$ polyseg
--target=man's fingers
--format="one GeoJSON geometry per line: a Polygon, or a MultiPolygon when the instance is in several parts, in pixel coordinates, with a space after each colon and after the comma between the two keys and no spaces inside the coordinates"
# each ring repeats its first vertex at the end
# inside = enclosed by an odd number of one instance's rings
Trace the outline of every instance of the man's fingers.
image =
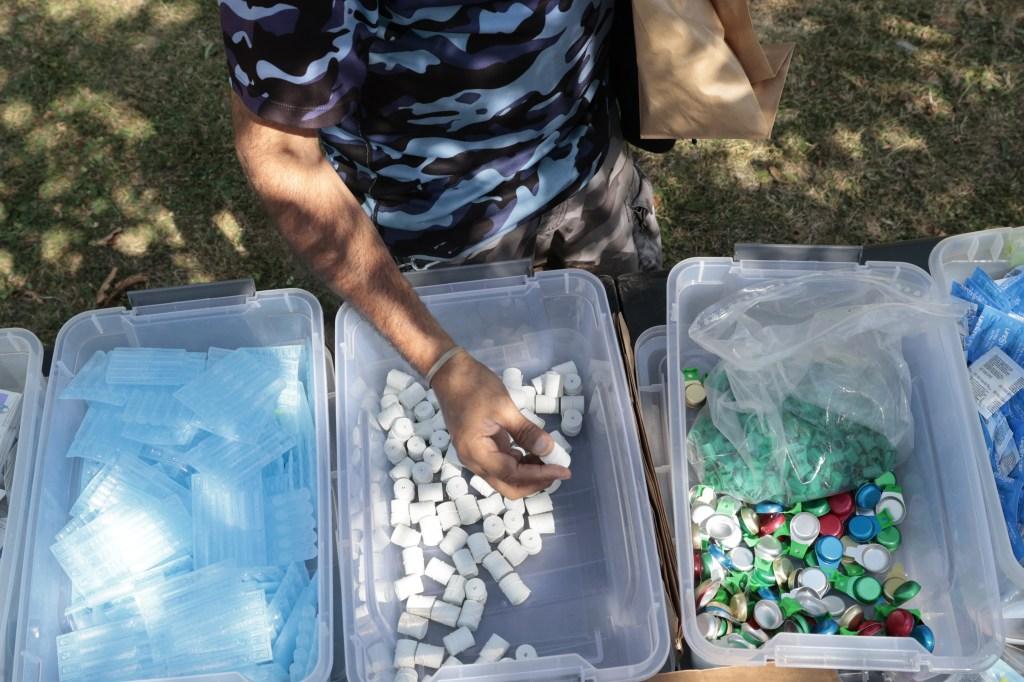
{"type": "Polygon", "coordinates": [[[513,407],[506,417],[505,427],[518,445],[531,453],[542,457],[550,454],[554,447],[554,442],[549,434],[532,422],[527,419],[517,410],[513,407]]]}

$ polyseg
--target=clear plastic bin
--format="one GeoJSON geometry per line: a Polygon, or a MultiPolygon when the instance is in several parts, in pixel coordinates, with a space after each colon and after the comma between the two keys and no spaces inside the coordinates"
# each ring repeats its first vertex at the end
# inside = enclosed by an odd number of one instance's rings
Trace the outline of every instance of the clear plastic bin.
{"type": "Polygon", "coordinates": [[[911,605],[920,608],[938,643],[931,654],[911,638],[853,637],[806,634],[778,634],[759,650],[727,649],[693,634],[697,632],[690,533],[690,512],[686,492],[696,481],[685,454],[686,430],[697,413],[682,406],[682,367],[711,368],[718,360],[689,339],[688,328],[700,311],[741,288],[815,272],[859,271],[897,282],[922,298],[941,296],[930,277],[916,266],[894,263],[870,263],[863,266],[847,263],[738,261],[727,258],[693,258],[676,265],[669,278],[667,302],[672,460],[676,518],[677,542],[684,633],[697,663],[704,665],[767,665],[794,667],[905,672],[924,677],[937,673],[987,670],[998,658],[1003,648],[1003,625],[989,529],[984,514],[975,513],[986,506],[978,462],[987,462],[954,323],[904,339],[904,352],[913,380],[912,408],[915,421],[915,448],[910,458],[896,470],[910,513],[901,526],[904,541],[897,557],[924,589],[911,605]]]}
{"type": "MultiPolygon", "coordinates": [[[[940,290],[948,296],[953,282],[965,280],[979,266],[995,279],[1001,277],[1012,268],[1004,256],[1008,236],[1015,231],[1019,240],[1024,234],[1024,228],[999,228],[945,238],[933,249],[929,261],[929,269],[940,290]]],[[[1009,543],[1007,527],[1003,516],[990,465],[986,459],[981,462],[982,484],[1000,581],[1001,591],[1005,601],[1004,614],[1007,618],[1007,632],[1024,644],[1024,568],[1015,558],[1009,543]]],[[[978,426],[977,438],[984,439],[978,426]]]]}
{"type": "MultiPolygon", "coordinates": [[[[114,308],[81,313],[70,320],[58,332],[43,413],[36,471],[32,481],[24,554],[27,568],[22,576],[13,679],[19,682],[52,682],[58,679],[55,638],[65,630],[63,612],[69,601],[70,584],[49,549],[56,532],[65,524],[80,461],[64,455],[85,411],[81,402],[56,399],[79,368],[98,350],[109,350],[119,346],[183,348],[190,351],[205,351],[211,346],[226,348],[289,344],[308,344],[313,383],[310,389],[317,436],[318,488],[317,523],[318,527],[319,659],[310,680],[327,680],[332,665],[333,641],[332,595],[333,549],[330,539],[329,429],[322,310],[315,297],[299,289],[253,292],[251,280],[247,286],[215,285],[151,291],[146,305],[136,304],[132,309],[114,308]]],[[[207,682],[242,682],[244,678],[235,672],[187,678],[207,682]]]]}
{"type": "Polygon", "coordinates": [[[17,606],[23,561],[24,532],[29,498],[28,491],[35,463],[35,448],[45,389],[45,380],[42,372],[43,350],[41,343],[32,333],[22,329],[10,328],[0,330],[0,389],[15,391],[22,394],[21,413],[13,483],[8,493],[8,514],[3,553],[0,557],[0,653],[0,681],[10,678],[15,641],[17,606]]]}
{"type": "MultiPolygon", "coordinates": [[[[623,366],[604,289],[597,278],[579,270],[568,270],[421,287],[418,291],[432,313],[454,338],[493,370],[516,365],[529,377],[570,358],[580,369],[588,402],[583,432],[573,440],[573,477],[553,496],[557,534],[544,537],[545,550],[522,565],[518,571],[533,593],[525,604],[512,608],[497,589],[491,590],[474,648],[459,657],[473,662],[481,644],[495,631],[514,645],[529,643],[536,647],[540,659],[442,668],[433,680],[555,679],[644,680],[660,670],[669,653],[668,625],[639,446],[623,366]]],[[[340,565],[349,680],[390,680],[398,617],[402,608],[390,586],[403,573],[399,549],[387,543],[390,532],[388,508],[392,488],[381,446],[383,435],[371,426],[387,370],[407,365],[352,308],[343,307],[336,320],[339,428],[340,565]]],[[[466,278],[478,269],[453,274],[466,278]]]]}

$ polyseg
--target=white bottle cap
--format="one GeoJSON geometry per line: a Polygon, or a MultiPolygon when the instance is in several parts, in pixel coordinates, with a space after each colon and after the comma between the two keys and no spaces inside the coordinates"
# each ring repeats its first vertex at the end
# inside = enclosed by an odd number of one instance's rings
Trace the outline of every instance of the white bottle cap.
{"type": "Polygon", "coordinates": [[[499,581],[499,587],[512,605],[519,605],[526,601],[530,595],[530,591],[518,574],[513,572],[507,575],[499,581]]]}
{"type": "Polygon", "coordinates": [[[478,566],[471,553],[468,549],[464,548],[455,552],[452,557],[455,564],[456,568],[460,575],[466,578],[472,578],[478,576],[479,573],[478,566]]]}
{"type": "Polygon", "coordinates": [[[455,526],[449,529],[442,540],[438,547],[447,555],[452,556],[460,549],[464,547],[468,539],[468,534],[460,527],[455,526]]]}
{"type": "Polygon", "coordinates": [[[469,494],[455,498],[455,501],[462,525],[467,526],[472,525],[480,521],[482,517],[476,498],[469,494]]]}
{"type": "Polygon", "coordinates": [[[482,604],[486,602],[487,598],[487,594],[486,585],[481,578],[473,578],[468,580],[466,586],[466,594],[467,600],[475,601],[482,604]]]}
{"type": "Polygon", "coordinates": [[[518,538],[519,542],[530,555],[536,555],[540,553],[543,545],[540,533],[535,529],[526,529],[521,532],[518,538]]]}
{"type": "Polygon", "coordinates": [[[449,499],[454,500],[464,495],[468,494],[469,488],[467,482],[460,476],[449,479],[445,484],[445,490],[449,499]]]}
{"type": "Polygon", "coordinates": [[[513,568],[500,552],[493,551],[483,558],[482,565],[489,572],[494,580],[499,581],[504,577],[513,571],[513,568]]]}
{"type": "Polygon", "coordinates": [[[563,380],[563,388],[565,395],[570,396],[579,395],[582,389],[582,381],[580,375],[573,373],[564,375],[563,380]]]}
{"type": "Polygon", "coordinates": [[[483,602],[471,599],[468,599],[463,605],[457,623],[458,627],[466,627],[472,631],[476,631],[479,626],[484,610],[484,606],[483,602]]]}
{"type": "Polygon", "coordinates": [[[432,471],[435,474],[439,473],[443,467],[444,461],[443,455],[440,450],[435,447],[431,446],[425,449],[422,456],[423,462],[429,464],[432,471]]]}
{"type": "Polygon", "coordinates": [[[401,478],[393,482],[393,492],[395,499],[399,499],[411,502],[415,500],[416,494],[416,484],[407,478],[401,478]]]}
{"type": "MultiPolygon", "coordinates": [[[[417,485],[418,495],[418,501],[423,502],[432,502],[436,503],[443,502],[444,498],[444,489],[441,483],[421,483],[417,485]]],[[[454,512],[454,504],[453,509],[454,512]]]]}
{"type": "Polygon", "coordinates": [[[534,647],[528,644],[522,644],[515,649],[515,656],[516,660],[528,660],[537,658],[537,653],[534,647]]]}
{"type": "Polygon", "coordinates": [[[448,652],[454,656],[462,652],[475,646],[475,639],[472,633],[467,627],[463,626],[455,630],[443,638],[444,645],[448,652]]]}
{"type": "Polygon", "coordinates": [[[553,506],[550,495],[542,491],[526,498],[525,505],[527,512],[531,515],[540,514],[553,511],[553,506]]]}
{"type": "Polygon", "coordinates": [[[502,518],[495,515],[485,516],[483,523],[483,531],[488,541],[492,543],[498,542],[505,534],[505,526],[502,518]]]}
{"type": "Polygon", "coordinates": [[[441,526],[440,519],[436,516],[429,516],[420,520],[419,525],[423,544],[428,547],[437,547],[443,539],[444,533],[441,526]]]}
{"type": "Polygon", "coordinates": [[[429,464],[422,462],[416,462],[412,467],[412,478],[414,482],[418,484],[429,483],[433,481],[433,472],[429,464]]]}
{"type": "Polygon", "coordinates": [[[465,592],[466,578],[461,575],[457,574],[452,576],[446,586],[442,596],[442,600],[455,605],[460,608],[465,600],[465,592]]]}

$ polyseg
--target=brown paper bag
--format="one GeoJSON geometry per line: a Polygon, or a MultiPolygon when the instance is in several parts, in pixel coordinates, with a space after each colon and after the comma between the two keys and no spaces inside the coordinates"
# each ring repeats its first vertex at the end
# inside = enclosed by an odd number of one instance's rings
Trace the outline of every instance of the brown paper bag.
{"type": "Polygon", "coordinates": [[[640,133],[642,138],[765,139],[771,134],[794,48],[793,44],[761,46],[753,29],[747,0],[632,0],[639,86],[640,133]]]}

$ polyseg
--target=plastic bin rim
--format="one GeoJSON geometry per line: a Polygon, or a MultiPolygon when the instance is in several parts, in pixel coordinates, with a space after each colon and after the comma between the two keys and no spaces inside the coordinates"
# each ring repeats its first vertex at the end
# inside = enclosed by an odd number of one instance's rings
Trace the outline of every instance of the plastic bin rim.
{"type": "MultiPolygon", "coordinates": [[[[586,270],[575,268],[564,268],[566,269],[536,271],[526,276],[525,284],[541,280],[560,278],[579,279],[586,282],[589,287],[600,294],[597,301],[600,305],[600,311],[609,314],[611,310],[603,284],[597,276],[586,270]]],[[[348,301],[343,301],[339,307],[335,317],[335,325],[336,331],[343,323],[345,317],[352,314],[361,315],[356,307],[348,301]]],[[[456,286],[451,284],[427,285],[413,289],[421,299],[430,299],[448,292],[428,290],[456,286]]],[[[461,287],[475,283],[493,281],[487,278],[468,280],[456,283],[461,287]]],[[[343,341],[336,345],[344,346],[343,341]]]]}

